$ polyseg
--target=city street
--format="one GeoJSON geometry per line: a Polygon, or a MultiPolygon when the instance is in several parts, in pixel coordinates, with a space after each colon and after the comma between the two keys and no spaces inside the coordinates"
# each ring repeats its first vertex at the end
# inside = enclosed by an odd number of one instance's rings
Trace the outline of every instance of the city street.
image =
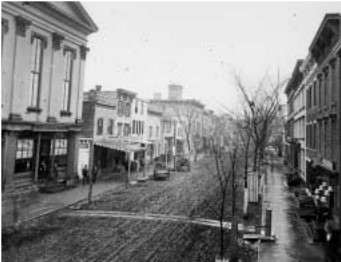
{"type": "MultiPolygon", "coordinates": [[[[133,219],[125,217],[65,217],[61,214],[57,217],[52,217],[41,225],[12,236],[8,238],[3,249],[3,261],[214,261],[214,257],[218,254],[219,240],[219,228],[175,221],[165,219],[161,221],[154,219],[133,219]]],[[[172,173],[170,180],[158,181],[150,180],[144,183],[104,195],[100,200],[95,202],[91,206],[84,205],[73,206],[73,209],[80,209],[110,211],[122,211],[140,214],[162,214],[174,216],[197,218],[218,219],[220,198],[218,188],[218,181],[209,170],[214,170],[212,164],[212,158],[205,158],[192,165],[192,172],[172,173]]],[[[242,196],[238,196],[237,206],[242,207],[242,196]]],[[[249,252],[245,250],[243,256],[248,257],[249,252]]]]}

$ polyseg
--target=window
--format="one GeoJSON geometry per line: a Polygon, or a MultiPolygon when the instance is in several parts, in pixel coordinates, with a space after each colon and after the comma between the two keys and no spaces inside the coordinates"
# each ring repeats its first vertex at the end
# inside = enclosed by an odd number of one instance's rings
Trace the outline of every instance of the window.
{"type": "Polygon", "coordinates": [[[39,106],[40,85],[41,85],[42,64],[43,60],[43,48],[44,42],[43,44],[43,39],[38,37],[33,37],[32,42],[31,66],[30,90],[30,106],[33,107],[38,108],[39,106]]]}
{"type": "Polygon", "coordinates": [[[107,133],[111,135],[113,135],[114,131],[114,120],[113,119],[109,119],[108,123],[108,127],[106,128],[108,128],[107,133]]]}
{"type": "Polygon", "coordinates": [[[149,126],[149,138],[152,138],[153,127],[151,126],[149,126]]]}
{"type": "Polygon", "coordinates": [[[98,118],[97,123],[97,135],[102,135],[103,133],[103,118],[98,118]]]}
{"type": "Polygon", "coordinates": [[[118,123],[118,135],[120,138],[123,134],[123,124],[122,123],[118,123]]]}
{"type": "Polygon", "coordinates": [[[141,109],[140,114],[143,115],[144,109],[144,104],[142,100],[141,103],[141,109]]]}
{"type": "Polygon", "coordinates": [[[123,132],[125,133],[122,135],[126,137],[129,136],[130,132],[130,125],[128,124],[124,124],[124,128],[123,132]]]}
{"type": "Polygon", "coordinates": [[[63,99],[62,110],[65,111],[70,111],[70,99],[71,95],[72,77],[73,65],[74,55],[74,51],[70,50],[65,50],[64,55],[65,65],[64,63],[64,68],[63,87],[63,99]]]}
{"type": "Polygon", "coordinates": [[[125,110],[125,115],[126,117],[130,117],[131,105],[130,103],[126,103],[125,110]]]}
{"type": "Polygon", "coordinates": [[[155,135],[157,139],[159,136],[159,126],[157,126],[156,129],[156,134],[155,135]]]}
{"type": "Polygon", "coordinates": [[[58,167],[63,167],[67,166],[67,139],[63,138],[65,139],[56,139],[51,141],[50,155],[52,156],[53,154],[55,157],[55,163],[56,163],[58,167]],[[53,144],[54,141],[54,146],[53,144]]]}
{"type": "Polygon", "coordinates": [[[169,133],[171,130],[171,122],[169,121],[165,121],[164,124],[164,131],[165,133],[169,133]]]}
{"type": "Polygon", "coordinates": [[[123,101],[118,101],[118,116],[123,116],[123,109],[124,111],[123,106],[123,101]]]}
{"type": "Polygon", "coordinates": [[[15,173],[21,173],[26,172],[33,171],[33,155],[34,143],[33,139],[18,139],[17,142],[16,158],[15,163],[15,173]]]}
{"type": "Polygon", "coordinates": [[[138,111],[138,100],[135,100],[135,112],[137,115],[138,111]]]}

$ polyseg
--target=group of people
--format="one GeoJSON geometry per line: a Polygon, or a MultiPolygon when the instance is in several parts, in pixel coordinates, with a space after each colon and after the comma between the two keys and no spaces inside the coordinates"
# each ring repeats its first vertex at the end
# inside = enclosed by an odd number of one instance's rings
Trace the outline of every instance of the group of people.
{"type": "MultiPolygon", "coordinates": [[[[82,175],[83,185],[91,183],[90,182],[90,170],[89,170],[87,165],[85,165],[82,170],[82,175]]],[[[99,166],[96,162],[96,165],[95,163],[92,170],[92,174],[91,178],[93,183],[95,184],[98,176],[99,170],[99,166]]]]}

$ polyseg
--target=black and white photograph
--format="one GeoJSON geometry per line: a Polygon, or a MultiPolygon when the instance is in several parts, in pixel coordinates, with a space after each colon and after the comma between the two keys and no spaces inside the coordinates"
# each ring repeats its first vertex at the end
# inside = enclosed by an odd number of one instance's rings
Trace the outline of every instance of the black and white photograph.
{"type": "Polygon", "coordinates": [[[1,1],[1,129],[1,196],[1,262],[281,262],[341,262],[341,1],[94,1],[88,1],[1,1]]]}

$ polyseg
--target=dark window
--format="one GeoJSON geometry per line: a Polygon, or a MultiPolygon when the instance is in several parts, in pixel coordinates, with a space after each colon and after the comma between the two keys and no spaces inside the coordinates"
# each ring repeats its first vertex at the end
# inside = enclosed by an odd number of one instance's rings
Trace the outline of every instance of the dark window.
{"type": "Polygon", "coordinates": [[[123,124],[122,123],[118,123],[118,135],[120,138],[123,134],[123,124]]]}
{"type": "Polygon", "coordinates": [[[157,126],[156,129],[156,134],[155,135],[157,139],[159,135],[159,126],[157,126]]]}
{"type": "Polygon", "coordinates": [[[124,111],[123,106],[123,101],[118,101],[118,116],[123,116],[123,109],[124,111]]]}
{"type": "Polygon", "coordinates": [[[102,135],[103,133],[103,118],[98,118],[97,123],[97,135],[102,135]]]}
{"type": "Polygon", "coordinates": [[[125,115],[126,117],[130,117],[131,108],[131,104],[130,103],[126,103],[125,111],[125,115]]]}
{"type": "Polygon", "coordinates": [[[124,134],[125,137],[129,136],[130,132],[130,125],[128,124],[124,124],[124,132],[123,130],[124,134]]]}
{"type": "Polygon", "coordinates": [[[135,100],[135,112],[137,115],[138,111],[138,100],[135,100]]]}
{"type": "Polygon", "coordinates": [[[34,37],[33,40],[32,44],[31,65],[30,91],[30,106],[33,107],[39,107],[39,98],[40,93],[41,77],[42,73],[43,51],[43,46],[44,44],[42,39],[38,37],[34,37]]]}
{"type": "Polygon", "coordinates": [[[15,165],[15,173],[21,173],[26,172],[33,171],[33,161],[34,143],[33,139],[18,139],[17,142],[16,156],[15,165]]]}
{"type": "Polygon", "coordinates": [[[140,114],[143,115],[144,109],[144,104],[142,100],[141,103],[141,110],[140,114]]]}
{"type": "Polygon", "coordinates": [[[151,126],[149,126],[149,138],[152,138],[153,127],[151,126]]]}
{"type": "Polygon", "coordinates": [[[112,135],[114,132],[114,120],[113,119],[109,119],[108,124],[108,128],[107,133],[112,135]]]}
{"type": "Polygon", "coordinates": [[[313,106],[316,106],[317,104],[317,94],[316,87],[317,89],[316,80],[313,85],[313,106]]]}
{"type": "Polygon", "coordinates": [[[64,71],[63,86],[63,99],[62,110],[65,111],[70,111],[70,100],[71,94],[72,80],[73,64],[74,56],[73,51],[67,50],[64,55],[65,57],[65,63],[64,67],[65,73],[64,71]]]}
{"type": "Polygon", "coordinates": [[[164,124],[164,131],[165,133],[169,133],[171,130],[171,122],[169,121],[165,121],[164,124]]]}

